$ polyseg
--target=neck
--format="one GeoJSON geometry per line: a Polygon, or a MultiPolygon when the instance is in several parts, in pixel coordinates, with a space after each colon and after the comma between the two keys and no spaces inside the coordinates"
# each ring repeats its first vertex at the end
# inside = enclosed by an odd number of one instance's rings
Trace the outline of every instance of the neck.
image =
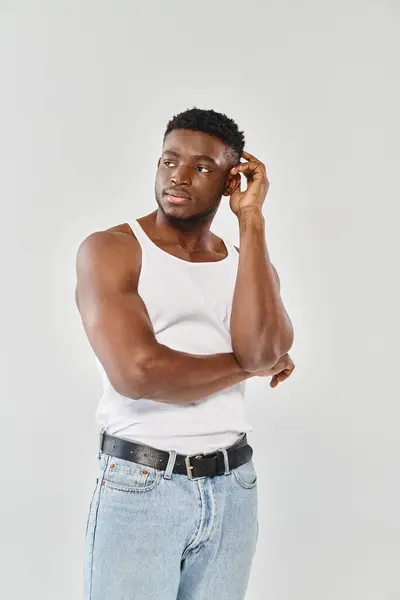
{"type": "Polygon", "coordinates": [[[195,221],[181,219],[167,218],[162,211],[158,210],[152,213],[152,226],[155,233],[164,240],[172,244],[175,244],[189,252],[201,249],[212,249],[212,239],[210,229],[212,218],[208,217],[208,219],[203,221],[195,221]]]}

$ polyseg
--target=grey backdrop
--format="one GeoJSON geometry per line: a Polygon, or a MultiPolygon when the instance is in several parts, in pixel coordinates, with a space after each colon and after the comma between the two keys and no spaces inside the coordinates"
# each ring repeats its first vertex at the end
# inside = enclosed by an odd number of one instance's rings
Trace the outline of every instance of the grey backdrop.
{"type": "MultiPolygon", "coordinates": [[[[400,528],[398,347],[399,265],[399,4],[393,0],[320,2],[287,0],[235,2],[24,1],[2,1],[1,6],[1,262],[2,278],[1,311],[1,589],[7,599],[70,600],[80,598],[84,532],[89,502],[96,476],[97,431],[94,416],[102,384],[74,303],[76,249],[87,234],[145,214],[156,208],[153,193],[155,171],[165,125],[173,114],[193,106],[226,112],[245,130],[248,150],[265,162],[271,183],[264,210],[268,248],[281,277],[283,299],[296,328],[295,344],[291,353],[297,365],[294,377],[273,391],[262,378],[250,380],[246,402],[255,431],[251,435],[259,477],[260,535],[247,600],[395,600],[400,598],[400,528]]],[[[238,244],[237,222],[225,198],[212,230],[238,244]]]]}

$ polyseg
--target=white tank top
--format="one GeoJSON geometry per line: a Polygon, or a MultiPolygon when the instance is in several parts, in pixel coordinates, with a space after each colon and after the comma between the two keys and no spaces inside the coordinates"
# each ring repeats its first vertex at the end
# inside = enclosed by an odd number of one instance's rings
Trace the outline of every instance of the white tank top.
{"type": "MultiPolygon", "coordinates": [[[[190,262],[171,255],[158,247],[146,234],[136,219],[129,224],[142,249],[142,263],[138,286],[138,292],[145,304],[152,323],[157,341],[173,349],[193,354],[211,354],[232,352],[230,329],[230,320],[239,256],[235,246],[224,240],[228,253],[225,259],[214,262],[190,262]]],[[[96,422],[106,428],[107,433],[165,450],[174,450],[183,454],[210,452],[231,444],[244,432],[248,433],[252,428],[246,419],[244,401],[246,380],[191,404],[178,405],[156,401],[147,398],[133,399],[121,395],[114,390],[101,363],[96,357],[97,364],[103,379],[104,388],[96,413],[96,422]]]]}

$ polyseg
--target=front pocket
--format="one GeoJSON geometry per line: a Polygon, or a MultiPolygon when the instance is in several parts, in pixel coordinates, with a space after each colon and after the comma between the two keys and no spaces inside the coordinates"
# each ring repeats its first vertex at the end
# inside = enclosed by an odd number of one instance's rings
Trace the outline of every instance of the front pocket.
{"type": "Polygon", "coordinates": [[[122,491],[131,492],[143,492],[152,490],[160,481],[161,471],[155,468],[143,465],[112,456],[109,456],[108,464],[103,477],[103,482],[106,487],[122,491]]]}
{"type": "Polygon", "coordinates": [[[254,465],[253,460],[251,460],[246,463],[232,470],[232,474],[233,473],[238,483],[244,488],[249,489],[254,488],[257,484],[257,474],[254,465]]]}

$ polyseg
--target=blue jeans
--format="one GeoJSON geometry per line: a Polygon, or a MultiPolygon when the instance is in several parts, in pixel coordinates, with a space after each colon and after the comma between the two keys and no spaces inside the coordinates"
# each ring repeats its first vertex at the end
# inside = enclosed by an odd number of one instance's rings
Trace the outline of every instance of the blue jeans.
{"type": "Polygon", "coordinates": [[[252,460],[226,474],[191,481],[186,475],[172,473],[174,452],[165,471],[135,463],[99,452],[98,457],[100,473],[95,486],[90,506],[86,529],[84,559],[84,600],[244,600],[258,534],[257,499],[257,477],[252,460]]]}

